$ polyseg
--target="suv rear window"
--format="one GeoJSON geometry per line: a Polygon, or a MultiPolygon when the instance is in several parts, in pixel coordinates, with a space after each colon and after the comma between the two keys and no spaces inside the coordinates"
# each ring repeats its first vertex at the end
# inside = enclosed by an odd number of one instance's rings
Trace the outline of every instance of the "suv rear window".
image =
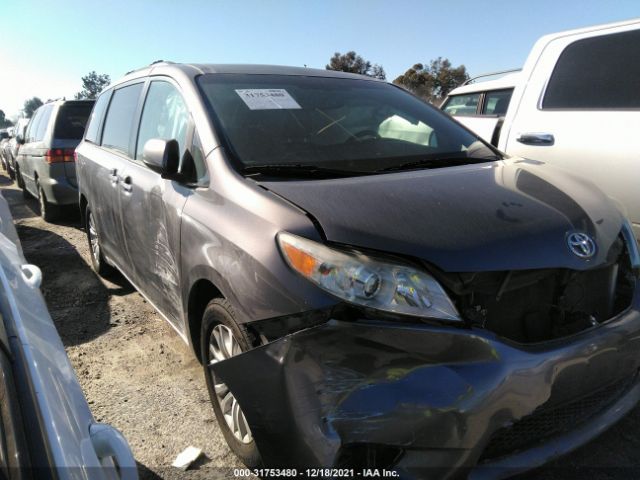
{"type": "Polygon", "coordinates": [[[579,40],[567,46],[560,56],[550,79],[543,101],[542,109],[619,109],[640,108],[639,82],[640,72],[640,31],[637,30],[579,40]]]}
{"type": "Polygon", "coordinates": [[[474,93],[451,96],[445,106],[443,107],[443,111],[451,115],[476,115],[481,93],[479,91],[478,93],[474,93]]]}
{"type": "Polygon", "coordinates": [[[81,139],[84,133],[84,131],[92,106],[91,102],[81,103],[71,103],[62,105],[59,110],[56,120],[54,132],[54,138],[59,139],[81,139]]]}

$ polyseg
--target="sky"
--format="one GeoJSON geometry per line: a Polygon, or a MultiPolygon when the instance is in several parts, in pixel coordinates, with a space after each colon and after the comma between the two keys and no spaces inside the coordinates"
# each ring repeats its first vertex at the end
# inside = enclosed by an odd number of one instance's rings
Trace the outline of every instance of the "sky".
{"type": "Polygon", "coordinates": [[[0,108],[10,117],[17,115],[26,99],[37,96],[43,100],[62,97],[70,98],[81,89],[81,77],[91,71],[108,74],[114,82],[128,71],[160,59],[181,62],[208,63],[261,63],[324,68],[333,53],[354,50],[368,60],[382,65],[390,81],[416,63],[426,63],[439,56],[448,58],[454,66],[464,64],[471,75],[522,66],[534,42],[542,35],[568,29],[640,17],[640,0],[496,0],[490,1],[446,0],[305,0],[102,0],[0,0],[0,108]]]}

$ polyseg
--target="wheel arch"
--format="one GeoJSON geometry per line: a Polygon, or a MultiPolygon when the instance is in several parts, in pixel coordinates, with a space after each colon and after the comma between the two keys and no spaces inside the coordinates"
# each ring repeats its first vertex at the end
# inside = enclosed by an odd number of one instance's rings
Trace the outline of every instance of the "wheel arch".
{"type": "Polygon", "coordinates": [[[81,193],[79,199],[79,205],[80,213],[81,225],[84,227],[86,223],[86,210],[88,205],[88,201],[84,194],[81,193]]]}
{"type": "Polygon", "coordinates": [[[220,289],[208,278],[198,278],[192,285],[189,291],[187,303],[187,331],[188,339],[198,360],[202,363],[201,338],[201,325],[204,312],[207,306],[211,300],[219,298],[226,298],[220,289]]]}

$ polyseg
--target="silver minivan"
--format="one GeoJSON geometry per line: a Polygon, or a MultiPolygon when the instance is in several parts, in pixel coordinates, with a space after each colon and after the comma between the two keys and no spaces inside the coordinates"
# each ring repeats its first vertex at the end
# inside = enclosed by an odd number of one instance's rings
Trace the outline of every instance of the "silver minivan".
{"type": "Polygon", "coordinates": [[[18,136],[18,142],[22,144],[16,159],[16,180],[26,197],[33,196],[39,200],[41,216],[47,221],[54,221],[60,216],[60,206],[76,204],[78,200],[74,152],[84,133],[85,126],[93,105],[94,100],[81,100],[65,101],[52,101],[38,108],[28,125],[24,136],[18,136]]]}

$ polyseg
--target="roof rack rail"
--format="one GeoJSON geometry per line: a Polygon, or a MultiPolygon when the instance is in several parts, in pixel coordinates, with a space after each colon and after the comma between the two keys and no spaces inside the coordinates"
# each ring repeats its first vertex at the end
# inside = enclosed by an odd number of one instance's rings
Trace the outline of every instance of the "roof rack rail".
{"type": "Polygon", "coordinates": [[[174,64],[175,62],[163,60],[160,59],[152,62],[148,65],[131,70],[126,72],[125,76],[138,71],[142,70],[151,66],[163,63],[164,64],[174,64]]]}
{"type": "Polygon", "coordinates": [[[522,70],[521,68],[516,68],[518,69],[512,69],[493,72],[478,75],[469,79],[462,84],[462,86],[467,85],[471,83],[480,78],[488,77],[498,75],[510,73],[518,72],[522,70]]]}

